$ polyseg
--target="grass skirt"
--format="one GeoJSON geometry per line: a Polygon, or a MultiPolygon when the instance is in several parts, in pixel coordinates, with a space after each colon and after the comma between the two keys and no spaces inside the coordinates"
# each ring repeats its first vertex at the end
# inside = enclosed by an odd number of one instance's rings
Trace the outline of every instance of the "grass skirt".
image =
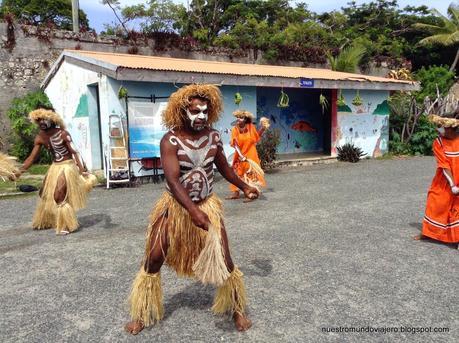
{"type": "Polygon", "coordinates": [[[90,189],[93,182],[93,178],[86,179],[80,175],[78,168],[73,160],[67,160],[62,162],[54,162],[50,167],[45,177],[42,188],[37,208],[34,215],[32,226],[36,229],[46,229],[54,227],[59,231],[63,230],[74,231],[78,226],[75,213],[78,210],[86,206],[86,202],[87,194],[90,189]],[[54,195],[60,175],[64,175],[66,186],[66,195],[64,200],[61,204],[57,204],[55,200],[54,195]]]}
{"type": "Polygon", "coordinates": [[[145,261],[148,265],[149,251],[157,244],[161,244],[161,231],[165,227],[161,225],[153,225],[159,221],[165,221],[167,215],[168,229],[168,249],[166,257],[166,264],[173,268],[179,276],[196,277],[204,283],[209,283],[220,285],[230,276],[225,264],[223,247],[221,241],[221,229],[223,221],[223,209],[221,200],[214,194],[198,205],[201,210],[207,214],[211,224],[208,232],[194,225],[188,211],[175,200],[169,193],[165,192],[156,204],[150,216],[150,224],[147,233],[147,240],[145,256],[145,261]]]}

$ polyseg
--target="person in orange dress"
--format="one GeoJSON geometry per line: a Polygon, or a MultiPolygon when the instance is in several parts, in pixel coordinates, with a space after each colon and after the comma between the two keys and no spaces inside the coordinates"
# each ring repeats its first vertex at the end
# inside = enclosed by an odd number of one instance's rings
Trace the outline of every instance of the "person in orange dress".
{"type": "Polygon", "coordinates": [[[432,115],[430,120],[440,126],[440,135],[433,141],[433,150],[437,163],[437,170],[427,195],[427,202],[421,235],[416,236],[415,239],[420,239],[429,238],[446,243],[459,243],[459,133],[456,131],[459,126],[459,119],[441,117],[436,115],[432,115]]]}
{"type": "MultiPolygon", "coordinates": [[[[261,171],[260,160],[256,149],[256,145],[267,128],[269,128],[269,120],[266,118],[260,118],[261,128],[259,129],[252,123],[255,118],[251,112],[244,110],[237,110],[232,114],[237,118],[237,122],[231,132],[230,145],[236,149],[232,164],[234,171],[239,177],[247,183],[260,189],[266,185],[263,173],[257,172],[257,169],[261,171]],[[259,167],[254,169],[253,163],[255,162],[259,167]],[[251,160],[249,164],[248,158],[251,160]]],[[[230,183],[230,189],[231,193],[226,199],[239,199],[239,189],[230,183]]]]}

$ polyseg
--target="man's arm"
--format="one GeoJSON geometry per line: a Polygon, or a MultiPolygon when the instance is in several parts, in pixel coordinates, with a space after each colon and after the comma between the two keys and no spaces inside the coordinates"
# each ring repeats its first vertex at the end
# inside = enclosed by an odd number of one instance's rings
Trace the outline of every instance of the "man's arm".
{"type": "Polygon", "coordinates": [[[177,147],[169,141],[170,135],[166,134],[162,139],[160,145],[161,160],[166,180],[170,190],[175,199],[188,211],[195,225],[207,231],[210,224],[208,216],[192,201],[187,191],[179,181],[180,175],[180,168],[177,156],[177,147]]]}
{"type": "Polygon", "coordinates": [[[246,196],[253,199],[258,197],[259,193],[257,189],[248,185],[239,178],[235,173],[233,169],[229,166],[222,147],[219,146],[216,154],[214,162],[217,168],[220,173],[226,180],[234,185],[244,192],[246,196]]]}
{"type": "Polygon", "coordinates": [[[39,156],[42,144],[42,141],[39,136],[36,136],[35,140],[34,141],[34,146],[31,153],[30,154],[26,159],[21,167],[18,175],[15,176],[18,177],[24,172],[29,169],[32,164],[36,161],[39,156]]]}
{"type": "Polygon", "coordinates": [[[63,131],[63,140],[64,140],[69,151],[71,153],[74,160],[77,165],[80,172],[82,174],[87,171],[86,167],[85,167],[80,154],[74,145],[72,139],[70,135],[67,131],[63,131]]]}

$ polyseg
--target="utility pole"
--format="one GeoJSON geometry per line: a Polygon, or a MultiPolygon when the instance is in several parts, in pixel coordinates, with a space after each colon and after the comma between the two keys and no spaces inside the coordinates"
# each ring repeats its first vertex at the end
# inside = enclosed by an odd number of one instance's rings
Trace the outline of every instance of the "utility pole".
{"type": "Polygon", "coordinates": [[[79,31],[79,0],[72,0],[72,10],[73,28],[73,32],[78,33],[79,31]]]}

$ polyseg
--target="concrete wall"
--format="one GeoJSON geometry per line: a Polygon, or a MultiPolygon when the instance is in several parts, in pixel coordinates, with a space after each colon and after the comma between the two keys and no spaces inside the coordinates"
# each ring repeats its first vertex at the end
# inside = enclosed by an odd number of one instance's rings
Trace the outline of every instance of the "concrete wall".
{"type": "MultiPolygon", "coordinates": [[[[130,82],[126,82],[118,81],[107,77],[106,106],[104,105],[101,115],[102,123],[108,123],[108,113],[120,114],[124,119],[126,116],[125,110],[126,106],[124,100],[118,99],[118,92],[121,85],[127,89],[130,96],[137,96],[150,97],[152,94],[159,97],[164,96],[169,96],[178,89],[176,88],[183,85],[175,85],[171,83],[130,82]]],[[[222,93],[224,105],[224,110],[219,121],[213,127],[220,131],[226,154],[230,159],[235,150],[229,146],[230,135],[232,126],[231,124],[235,119],[232,113],[237,109],[245,109],[255,114],[257,107],[256,102],[257,96],[255,87],[249,87],[223,86],[220,87],[222,93]],[[237,92],[241,93],[243,100],[238,106],[234,102],[234,94],[237,92]]],[[[107,136],[102,128],[103,144],[108,144],[107,136]]],[[[149,101],[147,100],[141,100],[131,99],[128,101],[149,101]]],[[[167,99],[162,99],[161,101],[167,102],[167,99]]]]}
{"type": "Polygon", "coordinates": [[[99,169],[101,166],[101,155],[99,144],[94,144],[98,140],[98,126],[97,105],[95,89],[89,85],[99,85],[101,81],[97,73],[82,68],[66,62],[64,62],[61,66],[58,72],[48,85],[45,91],[57,112],[62,116],[77,148],[80,152],[89,169],[99,169]]]}

